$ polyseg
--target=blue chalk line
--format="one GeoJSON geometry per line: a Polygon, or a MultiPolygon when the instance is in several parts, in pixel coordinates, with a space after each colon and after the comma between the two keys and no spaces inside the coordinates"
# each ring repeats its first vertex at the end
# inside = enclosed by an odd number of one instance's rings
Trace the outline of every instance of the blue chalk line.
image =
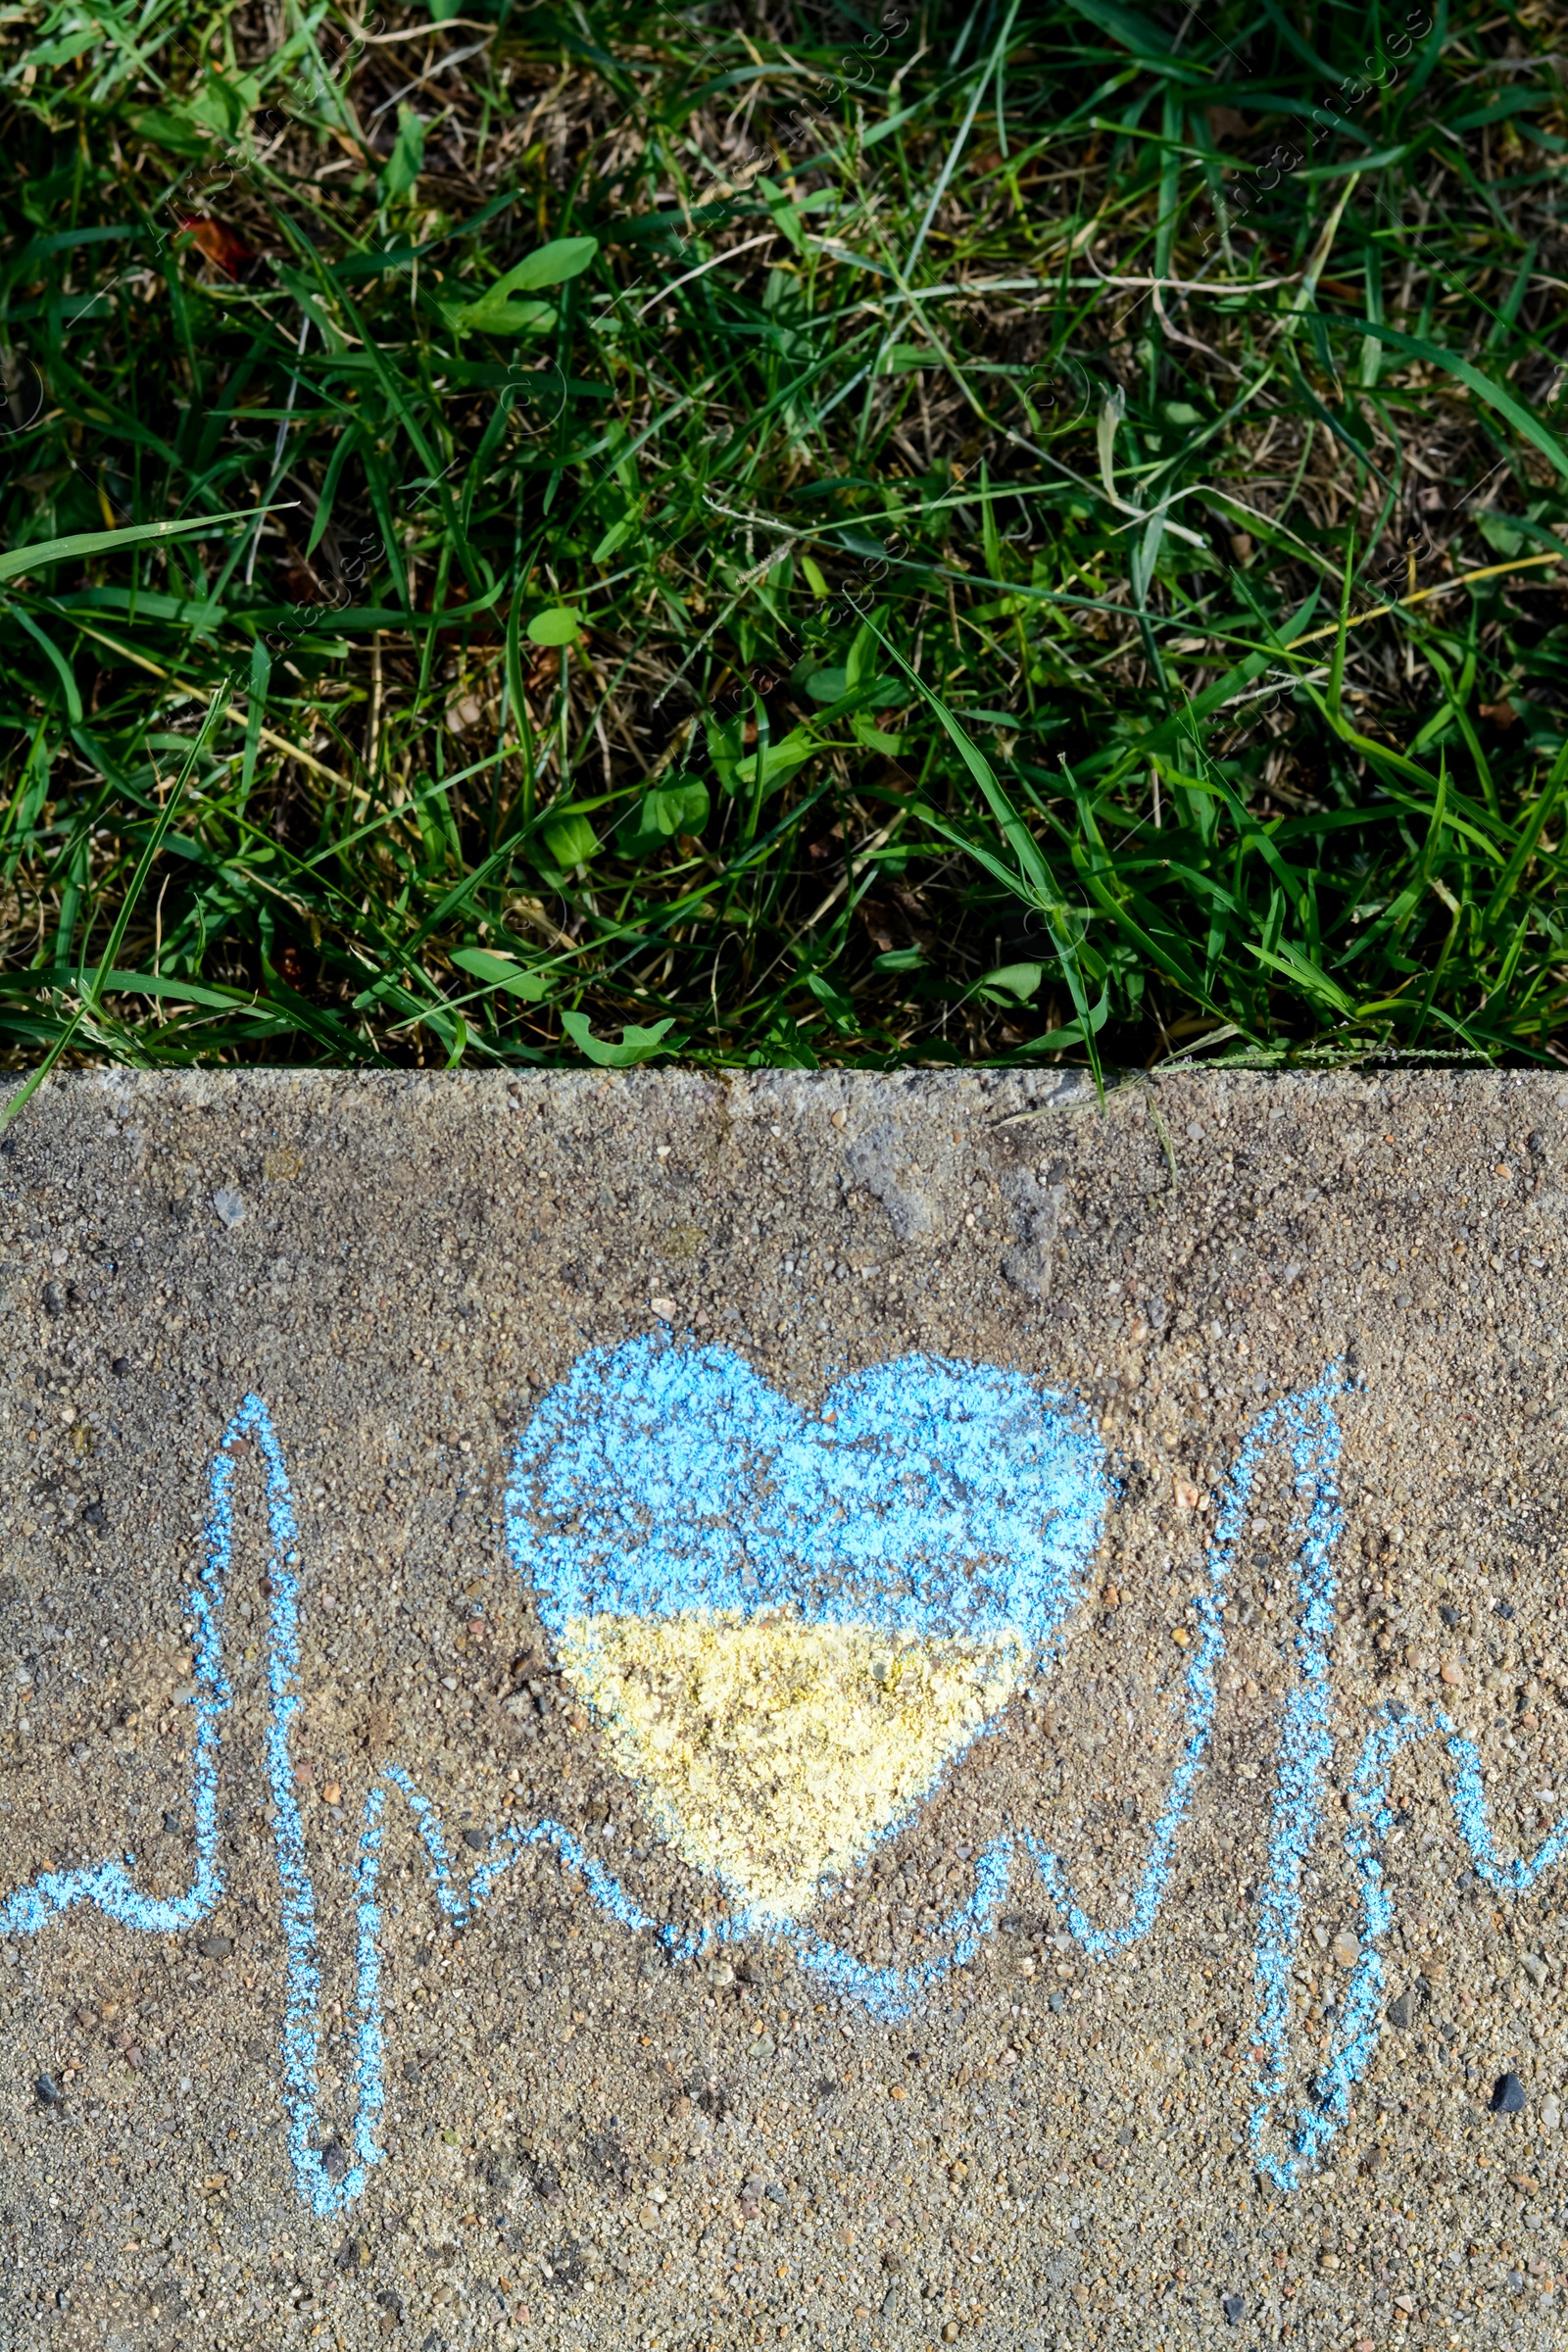
{"type": "MultiPolygon", "coordinates": [[[[1310,2159],[1348,2112],[1348,2088],[1370,2060],[1377,2032],[1346,2039],[1333,2078],[1314,2107],[1298,2115],[1295,2155],[1279,2160],[1264,2147],[1263,2136],[1273,2106],[1284,2090],[1289,2068],[1290,1968],[1301,1935],[1301,1878],[1321,1825],[1324,1784],[1333,1756],[1328,1646],[1333,1637],[1336,1585],[1331,1562],[1332,1547],[1341,1531],[1337,1475],[1341,1444],[1331,1397],[1344,1383],[1336,1368],[1315,1389],[1286,1400],[1286,1419],[1292,1435],[1297,1496],[1305,1509],[1298,1571],[1300,1611],[1296,1638],[1298,1677],[1285,1700],[1265,1881],[1257,1895],[1260,1916],[1254,1967],[1260,2018],[1259,2034],[1271,2064],[1255,2085],[1259,2099],[1248,2124],[1249,2141],[1260,2169],[1279,2186],[1295,2185],[1300,2159],[1310,2159]]],[[[1361,1993],[1375,2010],[1376,1990],[1369,1971],[1361,1993]]],[[[1352,1996],[1346,2014],[1360,2017],[1360,1999],[1352,1996]]]]}
{"type": "Polygon", "coordinates": [[[263,1400],[250,1394],[225,1430],[210,1473],[205,1565],[187,1599],[193,1623],[194,1736],[190,1776],[197,1858],[191,1888],[179,1897],[158,1899],[136,1886],[133,1855],[70,1872],[47,1872],[0,1904],[0,1936],[24,1937],[79,1904],[90,1904],[123,1926],[164,1936],[192,1928],[212,1913],[227,1889],[219,1848],[218,1797],[219,1723],[233,1701],[222,1664],[220,1620],[232,1554],[232,1441],[252,1440],[266,1462],[270,1555],[266,1566],[270,1596],[266,1758],[272,1807],[286,1958],[282,2063],[289,2150],[302,2202],[321,2218],[344,2210],[364,2192],[369,2170],[384,2160],[374,2132],[385,2099],[385,2043],[380,1993],[381,1910],[376,1898],[388,1788],[405,1796],[430,1864],[437,1901],[454,1923],[466,1924],[520,1850],[539,1841],[552,1842],[598,1901],[633,1930],[652,1925],[567,1831],[552,1821],[504,1832],[463,1890],[455,1884],[439,1819],[403,1767],[385,1765],[367,1793],[355,1878],[357,2032],[354,2074],[358,2096],[351,2137],[353,2159],[336,2179],[323,2160],[317,2094],[319,2053],[317,1909],[290,1752],[291,1732],[304,1702],[299,1670],[299,1532],[283,1454],[263,1400]]]}
{"type": "MultiPolygon", "coordinates": [[[[385,2102],[378,1886],[388,1789],[404,1798],[426,1856],[437,1905],[456,1926],[467,1923],[522,1850],[549,1843],[608,1914],[630,1932],[652,1931],[672,1960],[695,1958],[711,1944],[757,1937],[787,1941],[801,1965],[885,2021],[908,2016],[950,1972],[970,1960],[994,1927],[1011,1881],[1015,1839],[1003,1836],[980,1853],[972,1897],[927,1936],[952,1948],[911,1969],[872,1968],[804,1927],[791,1933],[743,1909],[697,1929],[655,1922],[561,1823],[548,1819],[498,1833],[483,1863],[459,1885],[436,1811],[401,1765],[384,1764],[367,1793],[355,1879],[357,2034],[352,2156],[329,2168],[319,2145],[317,1908],[289,1747],[300,1709],[298,1527],[282,1450],[263,1400],[249,1394],[225,1431],[211,1468],[205,1564],[189,1595],[194,1674],[191,1789],[197,1864],[187,1892],[156,1898],[134,1884],[134,1854],[38,1878],[0,1905],[0,1936],[28,1936],[81,1903],[143,1933],[188,1931],[214,1910],[226,1890],[219,1847],[218,1784],[220,1720],[233,1701],[221,1659],[220,1615],[232,1553],[233,1441],[254,1440],[266,1463],[270,1604],[267,1754],[286,1952],[282,2062],[289,2149],[302,2203],[323,2219],[352,2205],[384,2156],[375,2132],[385,2102]]],[[[1282,1431],[1292,1444],[1299,1516],[1298,1678],[1286,1701],[1254,1968],[1267,2067],[1247,2131],[1257,2168],[1281,2188],[1292,2189],[1349,2113],[1349,2094],[1377,2047],[1385,1975],[1376,1944],[1394,1921],[1379,1851],[1391,1827],[1388,1771],[1398,1750],[1421,1738],[1442,1737],[1457,1769],[1450,1793],[1456,1825],[1479,1877],[1507,1891],[1525,1892],[1568,1852],[1568,1822],[1552,1833],[1532,1861],[1501,1862],[1494,1848],[1478,1751],[1444,1712],[1386,1705],[1365,1738],[1348,1786],[1351,1826],[1344,1841],[1361,1892],[1363,1941],[1325,2063],[1289,2130],[1290,2151],[1280,2156],[1264,2144],[1271,2116],[1287,2090],[1290,2057],[1290,1966],[1300,1937],[1300,1881],[1319,1833],[1333,1756],[1329,1674],[1336,1587],[1330,1557],[1341,1529],[1337,1483],[1340,1438],[1333,1400],[1347,1384],[1335,1366],[1313,1387],[1284,1398],[1257,1418],[1223,1488],[1207,1560],[1209,1590],[1194,1600],[1201,1635],[1187,1671],[1187,1740],[1123,1925],[1097,1929],[1072,1894],[1061,1860],[1027,1829],[1020,1841],[1087,1958],[1106,1959],[1150,1934],[1168,1885],[1173,1850],[1212,1734],[1218,1667],[1224,1654],[1223,1598],[1260,1460],[1282,1431]]]]}
{"type": "MultiPolygon", "coordinates": [[[[1217,1695],[1214,1676],[1225,1651],[1223,1621],[1224,1592],[1244,1526],[1257,1469],[1282,1416],[1298,1409],[1298,1400],[1292,1397],[1266,1410],[1248,1433],[1236,1465],[1226,1478],[1207,1557],[1210,1590],[1194,1597],[1201,1635],[1185,1678],[1188,1695],[1186,1743],[1173,1777],[1167,1804],[1152,1834],[1149,1855],[1126,1921],[1117,1928],[1096,1929],[1072,1894],[1060,1859],[1026,1831],[1023,1840],[1054,1902],[1066,1916],[1070,1933],[1091,1958],[1103,1958],[1124,1950],[1150,1934],[1168,1884],[1172,1852],[1210,1739],[1217,1695]]],[[[1324,1395],[1332,1373],[1306,1398],[1324,1395]]]]}

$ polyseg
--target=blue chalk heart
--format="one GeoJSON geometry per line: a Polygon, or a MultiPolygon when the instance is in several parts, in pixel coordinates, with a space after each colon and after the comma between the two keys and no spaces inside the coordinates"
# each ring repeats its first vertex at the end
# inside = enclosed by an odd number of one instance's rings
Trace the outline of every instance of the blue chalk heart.
{"type": "Polygon", "coordinates": [[[585,1355],[537,1412],[517,1446],[508,1503],[510,1546],[532,1585],[564,1680],[593,1707],[644,1809],[693,1867],[719,1881],[753,1925],[792,1924],[920,1802],[1008,1697],[1073,1605],[1099,1534],[1108,1489],[1099,1441],[1066,1400],[997,1369],[914,1355],[840,1382],[817,1418],[793,1405],[727,1349],[681,1349],[654,1340],[585,1355]]]}
{"type": "Polygon", "coordinates": [[[693,1610],[741,1613],[789,1606],[807,1623],[869,1626],[907,1636],[984,1637],[1015,1632],[1042,1648],[1081,1595],[1081,1578],[1098,1543],[1109,1489],[1100,1438],[1068,1399],[998,1368],[913,1354],[845,1379],[828,1393],[820,1418],[789,1401],[727,1348],[683,1349],[655,1340],[587,1352],[536,1412],[517,1445],[507,1510],[513,1557],[531,1579],[545,1627],[558,1634],[569,1618],[607,1613],[656,1617],[693,1610]]]}

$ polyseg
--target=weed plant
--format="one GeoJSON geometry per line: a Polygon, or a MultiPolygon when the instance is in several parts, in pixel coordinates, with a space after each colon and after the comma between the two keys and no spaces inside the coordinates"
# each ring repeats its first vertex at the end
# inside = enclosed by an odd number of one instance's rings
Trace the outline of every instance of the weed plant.
{"type": "Polygon", "coordinates": [[[0,657],[0,1051],[19,1068],[59,1054],[131,1062],[767,1063],[1311,1061],[1441,1055],[1564,1061],[1568,624],[1563,55],[1555,0],[1487,8],[1028,0],[961,8],[500,6],[458,0],[359,19],[339,0],[25,0],[6,8],[0,657]]]}

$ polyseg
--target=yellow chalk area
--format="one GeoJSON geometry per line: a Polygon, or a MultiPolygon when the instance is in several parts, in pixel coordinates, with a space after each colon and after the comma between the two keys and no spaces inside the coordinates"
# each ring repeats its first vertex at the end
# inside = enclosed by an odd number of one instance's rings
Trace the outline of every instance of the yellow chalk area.
{"type": "Polygon", "coordinates": [[[943,1768],[1004,1704],[1024,1674],[1031,1653],[1023,1638],[1010,1634],[985,1641],[904,1639],[866,1628],[805,1624],[792,1610],[755,1616],[694,1611],[654,1619],[606,1614],[571,1618],[555,1647],[564,1676],[601,1718],[621,1769],[638,1786],[658,1825],[690,1865],[718,1879],[735,1897],[781,1925],[802,1918],[818,1899],[820,1876],[849,1868],[934,1785],[943,1768]]]}

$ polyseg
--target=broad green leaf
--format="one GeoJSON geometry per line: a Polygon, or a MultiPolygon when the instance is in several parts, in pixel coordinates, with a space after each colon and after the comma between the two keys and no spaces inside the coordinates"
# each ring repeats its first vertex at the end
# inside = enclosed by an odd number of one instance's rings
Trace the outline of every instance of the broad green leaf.
{"type": "Polygon", "coordinates": [[[907,693],[885,676],[865,676],[862,671],[854,679],[847,663],[816,670],[806,681],[807,692],[813,701],[835,707],[853,696],[858,705],[872,708],[896,707],[908,701],[907,693]]]}
{"type": "Polygon", "coordinates": [[[547,975],[492,952],[476,949],[459,949],[452,952],[450,958],[454,965],[494,988],[500,988],[530,1003],[539,1003],[550,993],[551,982],[547,975]]]}
{"type": "Polygon", "coordinates": [[[499,278],[472,302],[463,306],[443,305],[448,320],[459,332],[481,331],[499,334],[546,331],[556,323],[557,312],[548,304],[513,301],[511,297],[563,283],[580,274],[592,262],[599,251],[598,239],[590,235],[554,241],[530,255],[499,278]]]}
{"type": "Polygon", "coordinates": [[[855,1031],[860,1025],[853,1002],[840,991],[828,976],[818,971],[808,971],[804,976],[806,985],[824,1006],[836,1027],[846,1033],[855,1031]]]}
{"type": "Polygon", "coordinates": [[[186,111],[192,120],[220,135],[233,136],[240,131],[260,98],[260,85],[253,75],[243,74],[235,80],[210,69],[186,103],[186,111]]]}
{"type": "Polygon", "coordinates": [[[1063,1027],[1046,1033],[1029,1041],[1025,1051],[1030,1054],[1065,1051],[1079,1045],[1085,1045],[1103,1028],[1109,1012],[1109,988],[1103,990],[1097,1004],[1088,1013],[1086,1019],[1077,1019],[1063,1027]]]}
{"type": "Polygon", "coordinates": [[[738,715],[727,720],[709,719],[704,723],[708,748],[714,769],[725,792],[733,795],[739,788],[740,754],[744,738],[744,720],[738,715]]]}
{"type": "Polygon", "coordinates": [[[1044,966],[1035,962],[1017,962],[998,967],[985,974],[980,983],[981,988],[1004,992],[1020,1003],[1028,1002],[1037,992],[1044,976],[1044,966]]]}
{"type": "Polygon", "coordinates": [[[588,862],[600,847],[598,838],[587,818],[579,814],[570,814],[546,823],[543,828],[543,838],[550,855],[557,864],[566,870],[588,862]]]}
{"type": "Polygon", "coordinates": [[[573,608],[549,608],[535,614],[527,624],[526,634],[531,643],[544,647],[564,647],[575,643],[580,633],[581,614],[573,608]]]}
{"type": "Polygon", "coordinates": [[[587,235],[553,241],[526,258],[493,284],[484,299],[503,298],[515,292],[532,291],[565,282],[578,275],[590,266],[600,248],[597,237],[587,235]]]}
{"type": "Polygon", "coordinates": [[[710,797],[707,784],[700,777],[683,774],[648,791],[617,832],[617,844],[627,856],[641,856],[661,847],[679,834],[700,835],[710,816],[710,797]]]}
{"type": "Polygon", "coordinates": [[[864,747],[891,757],[899,755],[903,750],[904,738],[878,728],[863,711],[856,711],[851,718],[851,728],[857,740],[864,747]]]}
{"type": "Polygon", "coordinates": [[[647,809],[662,834],[701,833],[708,820],[708,787],[701,776],[672,776],[669,783],[662,783],[647,795],[647,809]]]}
{"type": "Polygon", "coordinates": [[[649,1059],[662,1051],[674,1052],[680,1041],[663,1042],[673,1025],[673,1018],[662,1019],[651,1027],[641,1027],[629,1024],[623,1027],[621,1044],[613,1045],[595,1036],[587,1016],[571,1009],[562,1013],[563,1027],[587,1058],[602,1067],[627,1067],[649,1059]]]}
{"type": "MultiPolygon", "coordinates": [[[[874,637],[868,621],[862,620],[852,641],[846,658],[845,670],[847,689],[854,689],[868,675],[874,662],[874,637]]],[[[885,617],[885,608],[878,607],[878,612],[885,617]]]]}
{"type": "Polygon", "coordinates": [[[597,565],[604,563],[640,528],[642,520],[642,512],[640,507],[611,525],[593,549],[590,561],[597,565]]]}
{"type": "Polygon", "coordinates": [[[398,112],[399,127],[394,147],[381,175],[382,193],[387,200],[396,200],[411,194],[423,168],[425,127],[423,121],[413,108],[403,104],[398,112]]]}
{"type": "Polygon", "coordinates": [[[498,335],[547,332],[556,323],[557,313],[549,304],[536,302],[514,303],[491,292],[468,306],[443,306],[449,324],[459,333],[477,331],[498,335]]]}
{"type": "Polygon", "coordinates": [[[78,30],[25,51],[25,66],[39,70],[49,70],[71,62],[100,42],[102,35],[95,25],[85,30],[78,30]]]}
{"type": "Polygon", "coordinates": [[[1523,535],[1498,516],[1489,512],[1477,516],[1477,527],[1481,535],[1494,552],[1507,559],[1515,557],[1525,543],[1523,535]]]}
{"type": "MultiPolygon", "coordinates": [[[[24,49],[25,69],[33,69],[45,73],[54,66],[69,66],[87,49],[93,49],[104,39],[96,25],[90,25],[83,33],[67,33],[59,40],[46,40],[36,49],[24,49]]],[[[18,63],[7,75],[7,83],[24,69],[18,63]]]]}
{"type": "Polygon", "coordinates": [[[205,124],[199,125],[185,109],[150,108],[129,117],[129,126],[135,135],[173,153],[188,156],[205,154],[213,134],[205,124]]]}
{"type": "MultiPolygon", "coordinates": [[[[814,756],[819,748],[817,740],[808,730],[797,726],[776,742],[769,742],[763,755],[760,783],[764,791],[774,788],[814,756]]],[[[738,762],[736,773],[743,784],[754,785],[758,782],[757,756],[754,752],[738,762]]]]}

